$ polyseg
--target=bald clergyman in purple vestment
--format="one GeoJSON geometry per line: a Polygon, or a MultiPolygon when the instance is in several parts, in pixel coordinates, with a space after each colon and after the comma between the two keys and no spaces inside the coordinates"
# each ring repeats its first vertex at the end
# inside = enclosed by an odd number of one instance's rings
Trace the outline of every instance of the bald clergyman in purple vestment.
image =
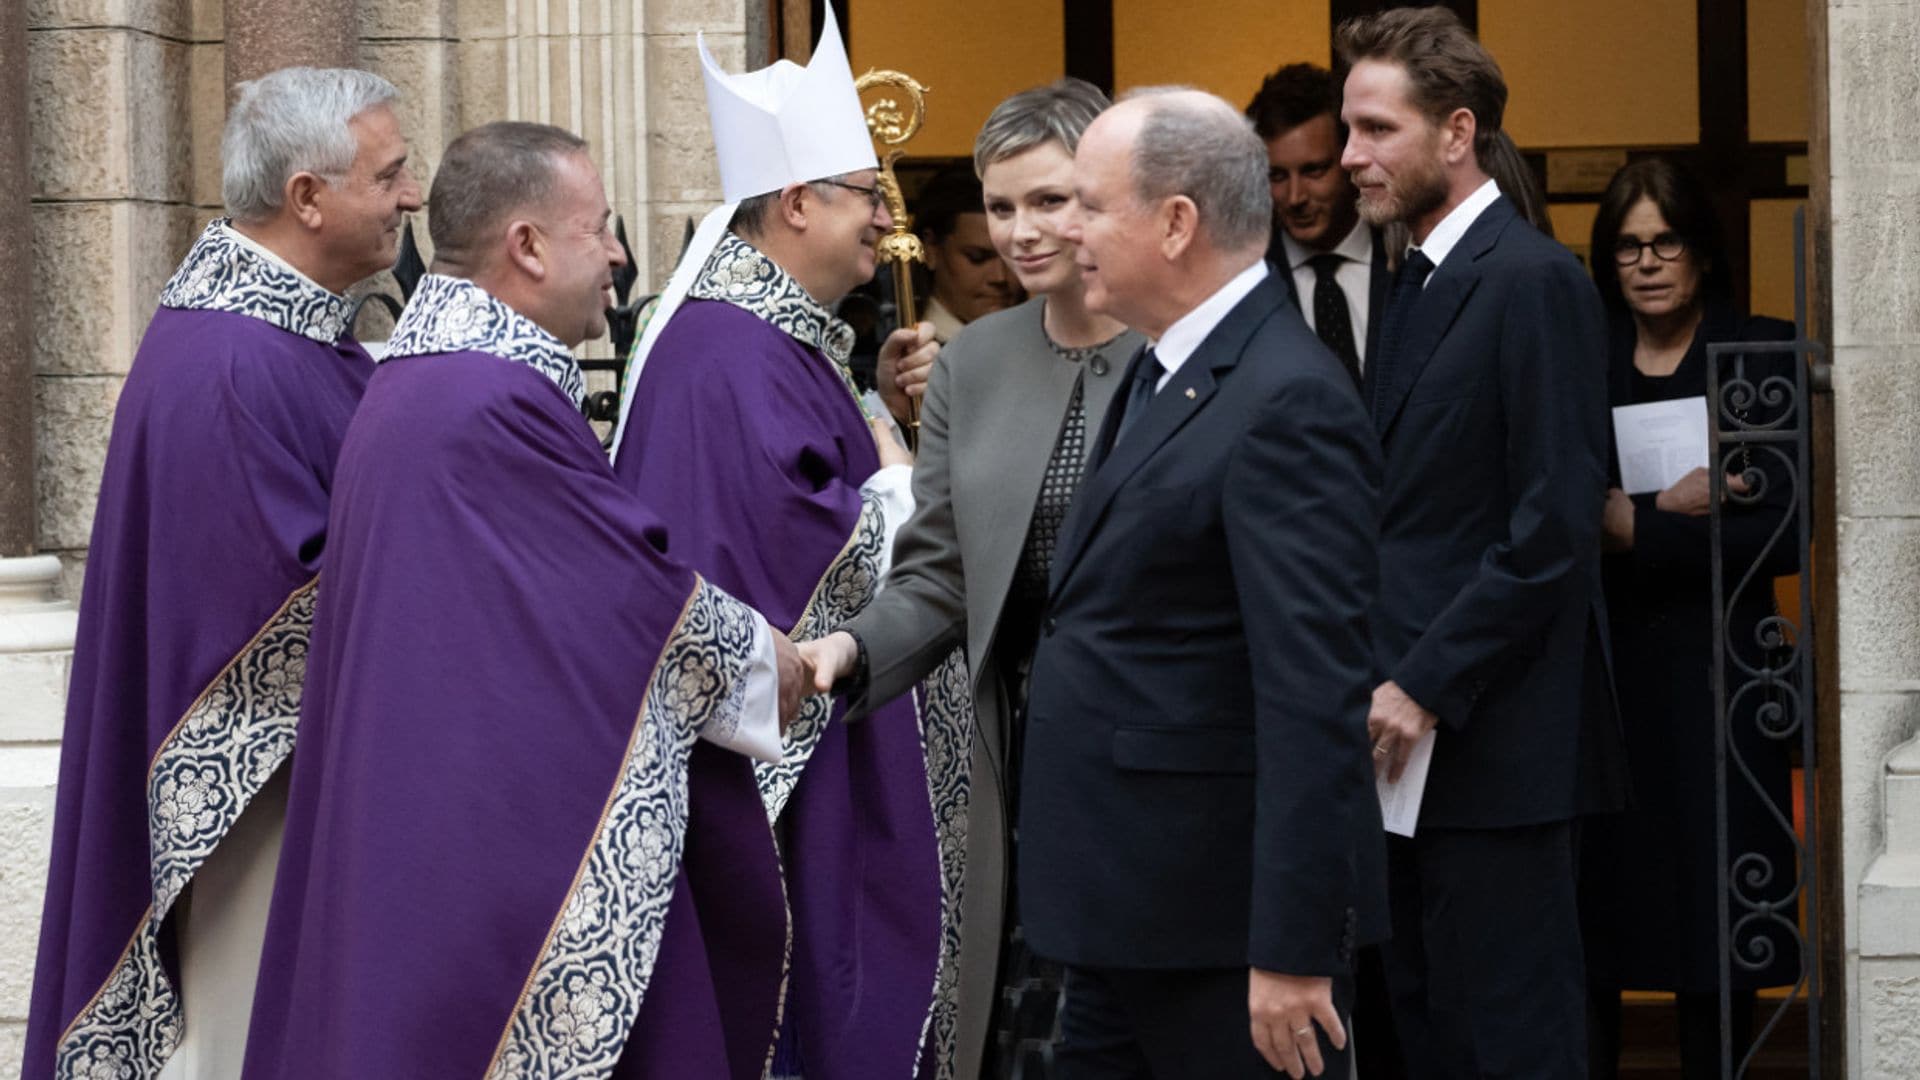
{"type": "MultiPolygon", "coordinates": [[[[893,533],[911,512],[909,458],[889,434],[876,437],[845,367],[853,331],[827,308],[874,273],[873,241],[891,223],[877,190],[875,161],[836,29],[830,22],[807,69],[784,62],[762,72],[728,77],[702,52],[727,204],[707,217],[668,286],[629,377],[614,459],[621,482],[671,522],[671,552],[803,639],[824,634],[864,608],[885,569],[893,533]]],[[[772,1072],[817,1080],[937,1078],[951,1072],[954,992],[971,718],[962,661],[954,660],[933,683],[849,726],[825,698],[812,700],[790,731],[781,763],[758,768],[761,794],[779,829],[794,931],[782,1047],[772,1072]]],[[[909,349],[917,335],[903,330],[887,347],[909,349]]]]}
{"type": "Polygon", "coordinates": [[[420,205],[386,80],[359,71],[288,69],[242,85],[225,130],[223,196],[232,218],[209,224],[166,287],[119,398],[91,539],[62,751],[52,856],[25,1052],[24,1077],[229,1078],[239,1071],[284,797],[284,769],[294,738],[337,451],[373,365],[348,332],[347,287],[392,263],[402,216],[420,205]]]}
{"type": "Polygon", "coordinates": [[[757,799],[705,801],[696,739],[722,756],[779,756],[780,710],[797,708],[804,673],[791,644],[754,611],[667,556],[671,529],[619,484],[581,408],[584,380],[570,347],[603,333],[612,271],[623,263],[600,178],[581,139],[546,125],[496,122],[466,133],[447,148],[430,195],[435,263],[399,320],[341,450],[305,707],[244,1075],[263,1079],[724,1077],[763,1066],[772,1039],[785,934],[772,834],[757,799]],[[696,896],[680,871],[696,866],[724,887],[696,896]],[[756,838],[737,859],[707,837],[756,838]]]}

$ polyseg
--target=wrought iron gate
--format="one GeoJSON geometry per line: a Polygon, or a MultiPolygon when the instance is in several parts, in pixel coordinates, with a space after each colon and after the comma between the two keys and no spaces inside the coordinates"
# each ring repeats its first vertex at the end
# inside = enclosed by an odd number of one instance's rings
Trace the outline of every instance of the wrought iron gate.
{"type": "Polygon", "coordinates": [[[1818,831],[1814,826],[1816,764],[1812,530],[1812,393],[1825,391],[1826,349],[1807,337],[1803,210],[1795,215],[1795,340],[1717,343],[1707,347],[1712,504],[1710,519],[1714,652],[1713,669],[1721,1071],[1724,1078],[1746,1077],[1761,1049],[1785,1025],[1797,1001],[1806,1007],[1808,1077],[1820,1075],[1820,908],[1818,831]],[[1782,948],[1798,950],[1798,978],[1783,1000],[1760,1000],[1751,1045],[1734,1046],[1734,972],[1760,972],[1776,965],[1782,948]],[[1797,751],[1805,827],[1796,829],[1791,794],[1783,806],[1747,756],[1754,746],[1782,743],[1797,751]],[[1777,525],[1749,566],[1725,566],[1724,526],[1728,506],[1747,512],[1778,510],[1777,525]],[[1798,574],[1798,607],[1793,617],[1777,612],[1750,626],[1735,612],[1753,590],[1772,591],[1774,575],[1798,574]],[[1793,865],[1778,865],[1764,843],[1736,843],[1731,808],[1736,799],[1760,806],[1758,829],[1781,829],[1792,844],[1793,865]],[[1792,357],[1790,374],[1782,374],[1777,356],[1792,357]],[[1728,475],[1739,477],[1746,491],[1734,490],[1728,475]]]}

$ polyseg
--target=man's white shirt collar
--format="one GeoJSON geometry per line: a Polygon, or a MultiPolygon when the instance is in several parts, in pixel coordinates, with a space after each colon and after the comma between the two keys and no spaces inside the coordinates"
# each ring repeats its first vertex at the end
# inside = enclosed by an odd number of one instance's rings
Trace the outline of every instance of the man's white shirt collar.
{"type": "Polygon", "coordinates": [[[1490,178],[1445,216],[1432,230],[1425,241],[1415,248],[1427,256],[1437,270],[1484,210],[1501,196],[1496,182],[1490,178]]]}
{"type": "Polygon", "coordinates": [[[1250,293],[1269,275],[1266,260],[1257,258],[1252,265],[1243,270],[1208,298],[1172,324],[1153,346],[1156,357],[1166,373],[1156,385],[1156,390],[1164,386],[1233,308],[1250,293]]]}
{"type": "MultiPolygon", "coordinates": [[[[1347,260],[1365,265],[1370,264],[1372,252],[1372,229],[1364,219],[1358,219],[1346,236],[1330,253],[1338,255],[1347,260]]],[[[1320,253],[1301,244],[1283,230],[1281,238],[1290,270],[1298,270],[1320,253]]]]}

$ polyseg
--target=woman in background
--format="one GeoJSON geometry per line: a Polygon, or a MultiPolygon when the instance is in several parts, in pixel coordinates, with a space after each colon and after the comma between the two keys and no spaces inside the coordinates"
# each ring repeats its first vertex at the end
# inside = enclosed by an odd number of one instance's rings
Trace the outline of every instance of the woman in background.
{"type": "MultiPolygon", "coordinates": [[[[1714,667],[1709,473],[1698,467],[1662,491],[1624,493],[1616,464],[1603,517],[1603,566],[1618,700],[1635,802],[1628,812],[1589,820],[1582,836],[1582,908],[1595,1017],[1591,1029],[1594,1077],[1617,1073],[1621,990],[1664,990],[1676,993],[1683,1076],[1718,1077],[1719,1025],[1717,904],[1720,887],[1716,838],[1714,667]]],[[[1614,176],[1600,204],[1591,239],[1592,273],[1611,315],[1610,401],[1613,406],[1704,397],[1708,393],[1707,345],[1793,338],[1791,323],[1743,315],[1733,306],[1727,260],[1717,219],[1700,184],[1670,162],[1651,158],[1628,165],[1614,176]]],[[[1746,666],[1765,664],[1769,650],[1759,641],[1763,621],[1774,614],[1771,576],[1797,569],[1790,480],[1770,454],[1757,452],[1709,464],[1729,472],[1722,533],[1731,645],[1746,666]],[[1762,569],[1737,595],[1741,579],[1757,562],[1762,569]]],[[[1755,783],[1776,807],[1791,807],[1789,741],[1764,737],[1756,699],[1748,695],[1731,708],[1728,766],[1728,857],[1765,859],[1772,881],[1735,888],[1746,897],[1777,899],[1789,894],[1798,871],[1791,837],[1769,814],[1755,783]]],[[[1798,948],[1784,926],[1762,922],[1734,939],[1736,957],[1771,959],[1751,966],[1732,960],[1732,1044],[1737,1064],[1751,1039],[1755,989],[1795,980],[1798,948]]],[[[1756,389],[1769,377],[1793,377],[1792,354],[1749,354],[1723,359],[1723,383],[1741,369],[1756,389]]],[[[1761,399],[1745,409],[1745,421],[1759,424],[1778,417],[1761,399]]],[[[1743,682],[1738,667],[1726,665],[1729,691],[1743,682]]]]}
{"type": "Polygon", "coordinates": [[[981,182],[970,166],[954,166],[938,172],[920,189],[913,224],[926,249],[932,285],[922,318],[933,324],[935,340],[945,344],[965,325],[985,315],[1010,307],[1020,299],[1014,273],[994,248],[983,206],[981,182]]]}

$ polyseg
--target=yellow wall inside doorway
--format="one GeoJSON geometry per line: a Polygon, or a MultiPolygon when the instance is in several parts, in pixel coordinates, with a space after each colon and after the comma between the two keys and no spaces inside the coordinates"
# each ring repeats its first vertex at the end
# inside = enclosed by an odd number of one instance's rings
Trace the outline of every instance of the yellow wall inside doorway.
{"type": "Polygon", "coordinates": [[[1114,0],[1114,57],[1116,89],[1163,84],[1187,84],[1211,91],[1244,108],[1269,72],[1286,63],[1306,62],[1324,66],[1330,63],[1331,30],[1327,0],[1211,0],[1200,6],[1163,0],[1114,0]]]}
{"type": "Polygon", "coordinates": [[[1063,73],[1064,21],[1062,5],[1031,0],[966,0],[960,3],[931,0],[850,0],[849,11],[850,59],[856,76],[871,68],[901,70],[929,87],[927,124],[907,148],[913,157],[970,157],[975,136],[994,106],[1012,93],[1054,80],[1063,73]]]}

